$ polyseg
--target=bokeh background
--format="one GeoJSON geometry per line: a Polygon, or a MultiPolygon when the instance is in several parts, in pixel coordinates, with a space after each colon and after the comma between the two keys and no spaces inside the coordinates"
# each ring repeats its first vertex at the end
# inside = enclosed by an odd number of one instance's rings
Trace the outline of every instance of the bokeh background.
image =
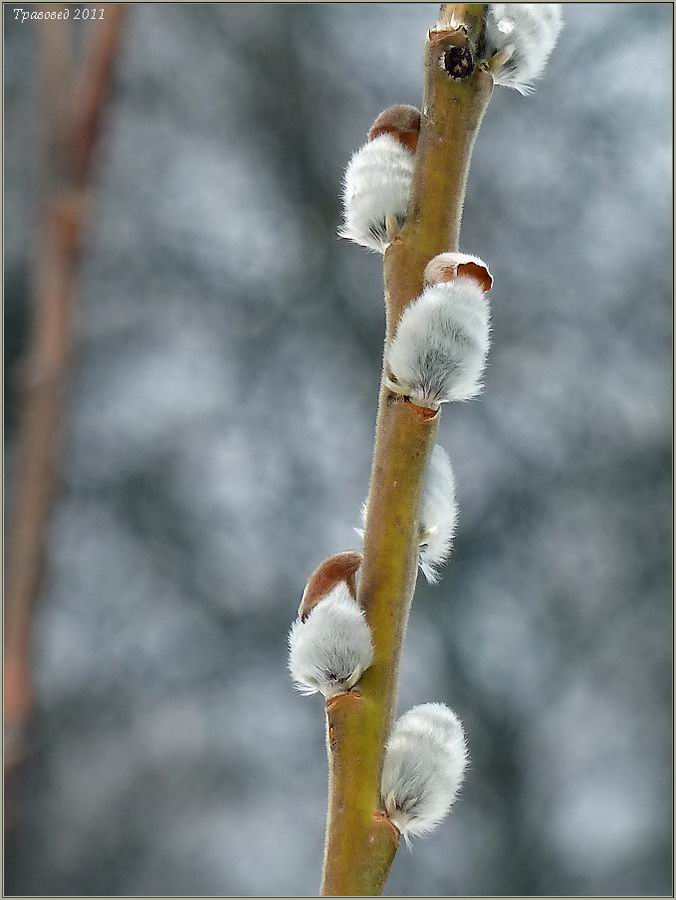
{"type": "MultiPolygon", "coordinates": [[[[7,894],[314,894],[320,879],[327,774],[321,702],[294,694],[285,671],[285,636],[309,571],[330,553],[356,546],[360,504],[367,489],[384,325],[380,259],[336,238],[342,168],[381,108],[396,102],[420,103],[423,37],[437,16],[435,5],[145,5],[131,8],[96,175],[96,201],[80,283],[75,359],[34,649],[37,707],[7,859],[7,894]]],[[[453,705],[467,726],[473,763],[460,804],[433,837],[397,854],[389,894],[667,894],[671,892],[671,123],[672,5],[567,3],[561,43],[533,97],[496,89],[475,148],[461,242],[490,262],[494,275],[494,345],[482,400],[444,409],[439,436],[455,466],[462,515],[454,555],[439,587],[418,586],[403,661],[400,707],[435,699],[453,705]]],[[[10,528],[19,363],[26,344],[39,198],[37,25],[17,23],[5,6],[6,470],[10,528]]]]}

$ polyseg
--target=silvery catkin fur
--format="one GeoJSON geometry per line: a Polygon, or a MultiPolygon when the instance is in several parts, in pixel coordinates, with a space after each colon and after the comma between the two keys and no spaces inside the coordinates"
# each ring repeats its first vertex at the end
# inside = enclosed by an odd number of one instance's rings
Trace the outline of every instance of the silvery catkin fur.
{"type": "Polygon", "coordinates": [[[345,581],[340,581],[310,612],[305,621],[299,618],[293,624],[288,637],[289,651],[289,669],[295,685],[300,692],[306,694],[321,693],[328,699],[336,694],[350,690],[359,680],[364,671],[372,664],[373,650],[370,631],[362,609],[352,596],[345,581]]]}
{"type": "Polygon", "coordinates": [[[432,584],[438,581],[440,568],[447,560],[451,552],[458,514],[455,492],[455,479],[449,456],[439,444],[434,446],[423,485],[420,519],[419,565],[427,581],[432,584]]]}
{"type": "Polygon", "coordinates": [[[486,21],[485,44],[488,62],[496,84],[512,88],[523,94],[532,92],[532,81],[541,76],[558,39],[562,25],[561,5],[548,3],[514,3],[510,4],[489,4],[486,21]]]}
{"type": "Polygon", "coordinates": [[[393,217],[400,228],[404,224],[411,188],[415,157],[414,153],[389,133],[383,133],[357,150],[350,160],[344,178],[343,200],[344,212],[344,223],[339,231],[340,236],[382,254],[389,243],[386,221],[387,217],[393,217]]]}
{"type": "Polygon", "coordinates": [[[428,835],[442,821],[455,801],[463,779],[468,755],[463,727],[459,719],[448,707],[438,703],[428,703],[412,708],[396,722],[387,744],[381,783],[382,802],[389,818],[408,842],[411,837],[428,835]]]}
{"type": "Polygon", "coordinates": [[[420,297],[405,309],[387,355],[387,363],[395,382],[389,386],[398,393],[405,393],[415,405],[436,408],[443,402],[471,399],[481,393],[483,376],[490,339],[490,317],[488,300],[478,282],[469,277],[459,277],[451,281],[427,286],[420,297]]]}
{"type": "MultiPolygon", "coordinates": [[[[447,560],[451,551],[458,515],[458,508],[455,495],[455,482],[453,470],[448,455],[440,445],[436,445],[433,449],[423,484],[419,526],[419,566],[429,584],[435,584],[439,578],[439,569],[447,560]]],[[[363,539],[366,522],[367,505],[365,501],[360,509],[363,528],[355,528],[356,533],[363,539]]]]}

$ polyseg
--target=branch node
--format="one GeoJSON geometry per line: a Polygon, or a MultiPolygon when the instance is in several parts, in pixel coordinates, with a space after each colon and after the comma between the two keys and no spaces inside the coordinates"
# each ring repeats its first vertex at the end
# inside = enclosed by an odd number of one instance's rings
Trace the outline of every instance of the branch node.
{"type": "Polygon", "coordinates": [[[469,76],[474,70],[474,62],[472,54],[468,47],[456,46],[452,46],[444,52],[440,59],[440,65],[454,80],[460,80],[469,76]]]}

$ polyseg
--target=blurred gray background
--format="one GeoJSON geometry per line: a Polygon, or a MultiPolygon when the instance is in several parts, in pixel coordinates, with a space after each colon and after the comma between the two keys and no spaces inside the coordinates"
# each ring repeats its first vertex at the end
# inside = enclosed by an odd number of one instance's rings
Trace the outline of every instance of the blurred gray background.
{"type": "MultiPolygon", "coordinates": [[[[97,172],[96,204],[80,284],[75,363],[34,648],[38,703],[14,833],[7,850],[7,894],[310,894],[319,887],[327,775],[321,702],[294,694],[285,670],[285,637],[309,571],[329,553],[357,546],[353,531],[368,482],[384,323],[380,259],[336,238],[342,169],[380,109],[395,102],[421,102],[423,37],[436,18],[435,5],[145,5],[132,7],[97,172]]],[[[489,260],[493,273],[494,342],[483,399],[444,410],[439,434],[456,467],[461,517],[455,552],[439,587],[418,586],[404,656],[399,707],[435,699],[451,704],[466,724],[473,763],[461,802],[433,837],[397,854],[389,894],[668,894],[671,886],[671,4],[566,4],[562,39],[533,97],[496,89],[475,148],[463,225],[463,247],[489,260]]],[[[6,472],[11,503],[19,360],[25,347],[38,205],[37,26],[17,23],[5,6],[6,472]]]]}

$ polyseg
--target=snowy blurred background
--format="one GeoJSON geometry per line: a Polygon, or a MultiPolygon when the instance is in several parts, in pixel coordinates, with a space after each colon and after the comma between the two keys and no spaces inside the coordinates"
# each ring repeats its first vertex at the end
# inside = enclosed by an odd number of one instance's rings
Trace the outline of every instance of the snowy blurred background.
{"type": "MultiPolygon", "coordinates": [[[[436,17],[435,5],[145,5],[131,8],[97,175],[96,205],[80,284],[76,357],[34,649],[38,704],[7,863],[7,894],[314,894],[320,879],[327,773],[321,702],[294,694],[285,671],[285,636],[309,571],[327,554],[352,547],[368,480],[383,330],[380,259],[336,238],[342,167],[380,109],[395,102],[420,103],[423,36],[436,17]]],[[[461,803],[433,837],[397,854],[388,894],[668,894],[671,890],[671,28],[671,4],[567,4],[562,41],[533,97],[496,89],[475,148],[463,227],[463,246],[489,260],[497,283],[493,295],[495,341],[483,399],[444,410],[439,434],[457,469],[461,521],[454,556],[439,587],[418,586],[402,670],[400,706],[436,699],[453,705],[467,725],[473,764],[461,803]]],[[[19,361],[25,348],[38,202],[37,25],[17,23],[5,6],[7,484],[11,502],[19,361]]]]}

